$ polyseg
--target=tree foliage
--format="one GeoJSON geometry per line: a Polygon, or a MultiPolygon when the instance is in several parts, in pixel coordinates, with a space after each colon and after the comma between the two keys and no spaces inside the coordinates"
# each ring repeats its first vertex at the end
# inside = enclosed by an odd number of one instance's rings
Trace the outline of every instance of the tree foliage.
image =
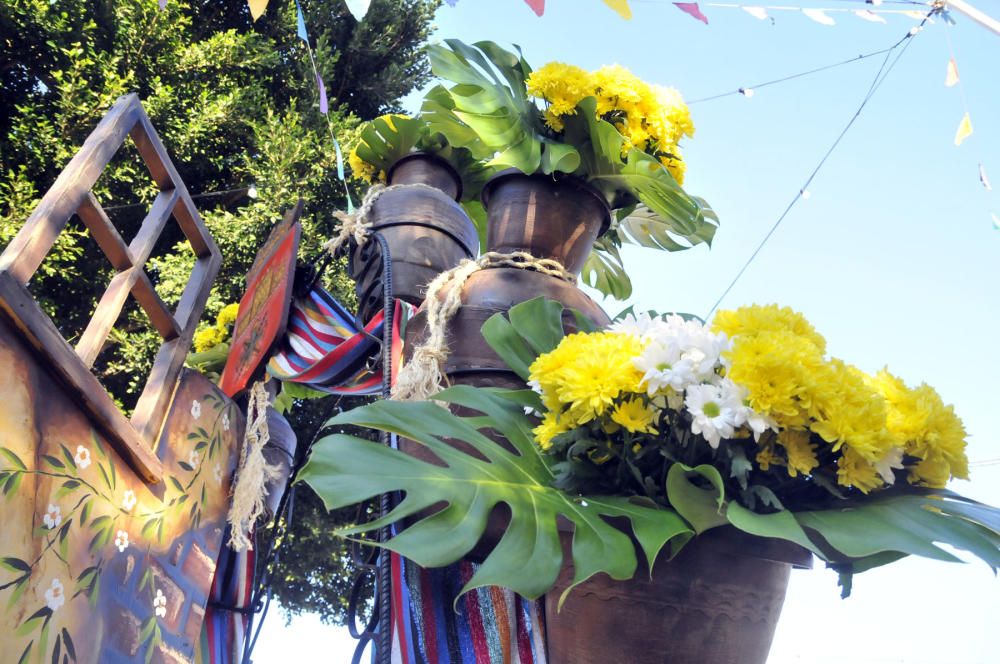
{"type": "MultiPolygon", "coordinates": [[[[13,0],[0,5],[0,242],[5,247],[108,108],[122,95],[136,91],[224,256],[224,263],[207,305],[206,320],[212,320],[225,304],[239,300],[246,271],[271,228],[301,195],[306,201],[301,259],[315,258],[336,224],[332,212],[345,206],[343,185],[336,177],[336,160],[326,120],[319,112],[316,86],[304,44],[296,35],[295,3],[274,1],[259,21],[252,23],[245,0],[171,0],[161,12],[156,0],[13,0]],[[246,196],[252,183],[259,194],[255,200],[246,196]]],[[[426,81],[429,71],[422,50],[438,0],[374,0],[364,22],[357,23],[342,0],[301,0],[317,64],[328,90],[333,131],[343,143],[351,143],[359,122],[398,108],[399,98],[426,81]]],[[[29,287],[71,343],[81,333],[113,271],[77,219],[73,219],[29,287]]],[[[128,305],[93,370],[126,411],[135,403],[160,340],[137,306],[128,305]]],[[[93,192],[127,241],[133,237],[157,190],[133,147],[127,141],[98,181],[93,192]]],[[[342,551],[325,535],[319,510],[291,535],[297,549],[310,554],[287,557],[277,580],[292,588],[312,587],[316,596],[341,594],[345,574],[342,551]],[[320,578],[311,572],[322,555],[328,564],[320,578]]],[[[173,307],[187,281],[194,258],[176,224],[169,224],[146,268],[164,302],[173,307]]],[[[340,604],[301,599],[309,593],[283,594],[279,586],[278,596],[289,610],[320,609],[339,619],[340,604]]],[[[307,441],[324,402],[293,409],[291,420],[302,441],[307,441]]],[[[326,286],[349,303],[353,290],[340,266],[327,269],[326,286]]],[[[309,513],[309,500],[299,500],[303,513],[309,513]]]]}

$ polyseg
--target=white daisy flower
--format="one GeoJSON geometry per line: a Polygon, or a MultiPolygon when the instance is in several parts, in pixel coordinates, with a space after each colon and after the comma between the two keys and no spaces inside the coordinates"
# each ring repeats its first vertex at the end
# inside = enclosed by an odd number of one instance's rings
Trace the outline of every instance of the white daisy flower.
{"type": "Polygon", "coordinates": [[[43,516],[43,522],[50,530],[58,527],[61,523],[61,508],[57,505],[49,504],[46,512],[43,516]]]}
{"type": "Polygon", "coordinates": [[[137,501],[134,491],[129,489],[125,491],[122,503],[122,507],[126,512],[130,512],[135,506],[137,501]]]}
{"type": "Polygon", "coordinates": [[[118,530],[116,536],[114,543],[120,552],[124,552],[128,548],[129,544],[129,536],[127,532],[123,530],[118,530]]]}
{"type": "Polygon", "coordinates": [[[47,607],[54,612],[60,608],[65,602],[65,597],[63,583],[57,578],[53,578],[50,588],[46,590],[44,594],[47,607]]]}
{"type": "Polygon", "coordinates": [[[91,463],[91,457],[89,449],[80,444],[77,448],[76,454],[74,457],[74,461],[79,469],[86,469],[91,463]]]}
{"type": "Polygon", "coordinates": [[[153,604],[155,615],[158,617],[165,617],[166,613],[166,606],[167,600],[161,589],[157,589],[156,594],[153,600],[153,604]]]}
{"type": "Polygon", "coordinates": [[[223,413],[221,421],[222,421],[222,425],[223,431],[229,432],[230,428],[230,422],[229,418],[228,413],[223,413]]]}
{"type": "Polygon", "coordinates": [[[721,439],[734,436],[739,410],[744,407],[733,391],[724,389],[718,385],[702,384],[688,387],[684,405],[693,417],[692,432],[703,436],[713,448],[718,448],[721,439]]]}
{"type": "Polygon", "coordinates": [[[688,360],[682,359],[680,346],[673,338],[661,341],[654,341],[646,347],[640,356],[634,359],[634,363],[637,369],[643,372],[643,377],[640,385],[645,386],[648,394],[652,396],[661,391],[668,389],[680,392],[688,385],[695,382],[692,363],[688,360]]]}
{"type": "Polygon", "coordinates": [[[194,419],[200,418],[201,414],[201,403],[197,400],[193,400],[191,407],[191,414],[194,419]]]}
{"type": "Polygon", "coordinates": [[[893,469],[903,469],[903,449],[894,446],[884,458],[874,464],[875,468],[885,482],[890,485],[894,484],[895,476],[893,469]]]}
{"type": "Polygon", "coordinates": [[[608,331],[621,334],[629,334],[640,337],[643,337],[652,333],[659,322],[659,318],[652,318],[648,312],[641,312],[637,314],[629,314],[621,319],[614,322],[608,327],[608,331]]]}

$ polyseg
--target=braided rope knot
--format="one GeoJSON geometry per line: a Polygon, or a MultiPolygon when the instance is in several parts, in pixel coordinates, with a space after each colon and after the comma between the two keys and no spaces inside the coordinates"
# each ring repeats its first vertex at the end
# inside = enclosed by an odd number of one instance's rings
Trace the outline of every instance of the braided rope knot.
{"type": "Polygon", "coordinates": [[[389,185],[375,184],[368,189],[360,206],[352,213],[346,213],[342,211],[335,211],[334,215],[341,223],[337,235],[324,243],[323,248],[333,257],[349,239],[353,239],[359,245],[364,243],[371,231],[372,221],[369,217],[376,201],[383,195],[391,191],[403,189],[426,189],[434,191],[441,191],[436,188],[422,183],[411,183],[389,185]]]}
{"type": "Polygon", "coordinates": [[[425,400],[442,389],[447,380],[442,367],[449,354],[446,336],[447,325],[461,306],[462,288],[470,276],[483,269],[502,267],[511,267],[534,271],[575,283],[577,277],[556,260],[535,257],[527,252],[519,251],[510,253],[487,252],[476,260],[464,260],[455,267],[440,274],[429,284],[425,301],[427,320],[428,337],[422,345],[416,347],[411,358],[402,368],[392,389],[392,399],[397,400],[425,400]]]}

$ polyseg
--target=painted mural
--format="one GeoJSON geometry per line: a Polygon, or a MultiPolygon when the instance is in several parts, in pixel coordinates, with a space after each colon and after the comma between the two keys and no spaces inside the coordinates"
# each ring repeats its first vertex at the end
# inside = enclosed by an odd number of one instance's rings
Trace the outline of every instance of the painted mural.
{"type": "Polygon", "coordinates": [[[162,482],[148,486],[137,477],[13,331],[0,320],[0,502],[4,535],[0,540],[0,662],[106,663],[143,662],[192,662],[223,537],[229,492],[244,424],[238,408],[201,374],[186,370],[182,374],[156,450],[165,468],[162,482]]]}

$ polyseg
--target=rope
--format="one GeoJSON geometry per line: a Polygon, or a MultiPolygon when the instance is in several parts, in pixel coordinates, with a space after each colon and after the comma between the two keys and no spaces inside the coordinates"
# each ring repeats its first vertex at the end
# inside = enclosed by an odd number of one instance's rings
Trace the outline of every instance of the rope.
{"type": "Polygon", "coordinates": [[[369,217],[375,203],[382,195],[391,191],[408,188],[426,189],[436,191],[441,191],[424,183],[411,183],[389,185],[375,184],[369,188],[359,208],[351,212],[335,211],[334,216],[342,222],[337,235],[322,246],[333,257],[348,239],[352,239],[359,245],[364,243],[371,231],[372,221],[369,217]]]}
{"type": "Polygon", "coordinates": [[[253,548],[247,533],[265,509],[264,500],[267,494],[265,483],[280,476],[280,468],[268,464],[263,454],[263,449],[269,439],[269,433],[267,425],[267,410],[269,399],[263,382],[256,382],[251,388],[247,409],[247,423],[241,454],[239,470],[232,491],[232,504],[226,519],[232,528],[229,545],[235,552],[253,548]]]}
{"type": "Polygon", "coordinates": [[[396,400],[425,400],[442,389],[447,380],[442,371],[442,367],[449,354],[446,336],[447,324],[462,305],[461,296],[464,283],[475,273],[487,268],[510,267],[535,271],[574,283],[577,278],[556,260],[537,258],[526,252],[501,253],[497,252],[488,252],[476,260],[464,260],[451,270],[441,273],[429,284],[426,297],[428,338],[422,345],[416,348],[410,360],[401,370],[392,391],[392,398],[396,400]]]}

